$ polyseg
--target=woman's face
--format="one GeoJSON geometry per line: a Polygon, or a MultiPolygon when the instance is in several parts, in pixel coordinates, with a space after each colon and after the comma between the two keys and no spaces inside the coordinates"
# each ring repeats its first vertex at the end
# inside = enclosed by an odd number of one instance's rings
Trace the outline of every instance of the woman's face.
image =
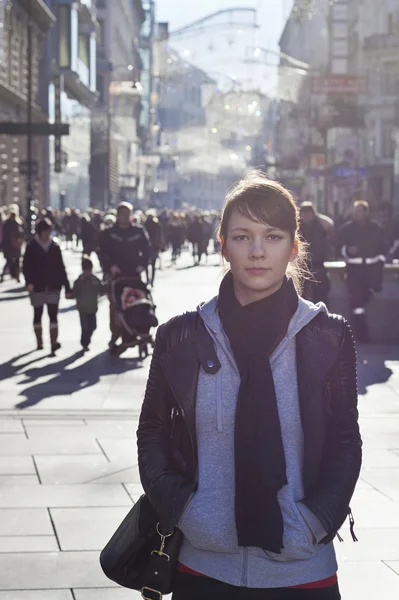
{"type": "Polygon", "coordinates": [[[253,221],[234,209],[229,221],[227,235],[223,250],[223,256],[229,262],[234,281],[234,287],[237,298],[241,305],[246,305],[269,296],[276,292],[282,285],[288,264],[297,258],[297,244],[292,241],[291,235],[287,232],[260,222],[253,221]]]}

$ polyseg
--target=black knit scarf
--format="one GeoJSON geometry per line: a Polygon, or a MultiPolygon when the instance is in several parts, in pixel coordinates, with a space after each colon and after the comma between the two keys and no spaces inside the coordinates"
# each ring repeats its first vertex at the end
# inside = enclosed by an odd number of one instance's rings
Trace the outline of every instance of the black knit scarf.
{"type": "Polygon", "coordinates": [[[235,515],[239,547],[257,547],[280,554],[283,547],[283,520],[277,497],[278,491],[287,483],[285,458],[274,383],[269,358],[281,340],[285,337],[289,323],[298,306],[298,297],[292,281],[286,278],[280,290],[269,297],[242,307],[234,294],[233,277],[229,272],[222,282],[219,293],[218,307],[224,330],[229,340],[241,378],[235,422],[235,515]]]}

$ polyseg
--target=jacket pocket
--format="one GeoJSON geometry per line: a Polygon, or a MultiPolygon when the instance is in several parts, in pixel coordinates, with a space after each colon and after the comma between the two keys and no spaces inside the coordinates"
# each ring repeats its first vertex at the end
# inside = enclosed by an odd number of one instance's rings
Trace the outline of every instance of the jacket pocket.
{"type": "Polygon", "coordinates": [[[185,538],[190,545],[197,549],[210,552],[231,553],[239,553],[234,514],[234,497],[228,502],[224,494],[220,494],[216,491],[199,489],[187,505],[179,521],[178,526],[183,533],[185,538]]]}
{"type": "Polygon", "coordinates": [[[284,522],[283,547],[281,554],[265,551],[263,552],[271,559],[280,562],[285,562],[310,559],[309,558],[314,556],[317,550],[316,540],[314,540],[311,532],[300,512],[297,505],[292,499],[285,498],[279,500],[284,522]]]}

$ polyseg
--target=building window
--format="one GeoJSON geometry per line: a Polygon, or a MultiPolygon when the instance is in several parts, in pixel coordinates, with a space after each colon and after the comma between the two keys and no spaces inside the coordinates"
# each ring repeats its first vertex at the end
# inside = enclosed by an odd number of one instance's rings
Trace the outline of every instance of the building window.
{"type": "Polygon", "coordinates": [[[383,75],[383,92],[385,96],[397,96],[399,93],[399,68],[397,62],[388,62],[384,64],[383,75]]]}
{"type": "Polygon", "coordinates": [[[70,9],[68,6],[60,5],[58,11],[59,44],[59,66],[62,68],[69,68],[71,65],[71,32],[70,9]]]}
{"type": "Polygon", "coordinates": [[[349,14],[348,4],[346,4],[340,3],[342,4],[337,4],[333,5],[331,10],[333,19],[336,20],[340,20],[344,21],[348,20],[348,12],[349,14]]]}
{"type": "Polygon", "coordinates": [[[395,143],[394,138],[395,126],[392,121],[384,121],[382,124],[382,159],[393,159],[395,151],[395,143]]]}
{"type": "Polygon", "coordinates": [[[97,28],[96,34],[97,42],[97,46],[102,47],[104,47],[105,43],[105,30],[104,19],[98,19],[97,22],[97,28]]]}
{"type": "Polygon", "coordinates": [[[348,24],[345,22],[332,22],[331,27],[331,35],[333,39],[337,39],[338,38],[343,39],[348,37],[348,24]]]}
{"type": "Polygon", "coordinates": [[[335,57],[344,57],[348,56],[349,52],[349,47],[348,40],[346,39],[339,39],[337,40],[333,40],[332,43],[332,55],[335,57]]]}
{"type": "Polygon", "coordinates": [[[331,61],[331,70],[332,74],[343,75],[348,73],[348,58],[339,58],[333,57],[331,61]]]}

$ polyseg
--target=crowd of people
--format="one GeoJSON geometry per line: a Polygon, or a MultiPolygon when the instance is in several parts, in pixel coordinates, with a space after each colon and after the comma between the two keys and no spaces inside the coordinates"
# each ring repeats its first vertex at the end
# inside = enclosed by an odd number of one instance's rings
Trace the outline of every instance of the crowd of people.
{"type": "MultiPolygon", "coordinates": [[[[82,346],[86,350],[96,326],[95,315],[97,308],[98,285],[92,271],[91,254],[97,254],[103,271],[105,284],[117,276],[140,276],[150,286],[154,286],[157,267],[162,267],[162,255],[170,249],[172,265],[176,264],[184,249],[192,253],[193,265],[197,266],[207,260],[208,254],[220,251],[216,234],[221,215],[218,211],[200,211],[192,209],[183,211],[163,210],[134,211],[129,203],[121,203],[118,207],[104,212],[93,208],[82,214],[75,208],[60,211],[49,208],[36,215],[36,236],[27,245],[23,260],[23,273],[34,311],[34,328],[39,349],[43,344],[41,323],[44,305],[47,305],[50,322],[51,349],[53,353],[59,348],[57,316],[61,288],[65,287],[67,297],[75,297],[80,307],[82,330],[82,346]],[[85,260],[80,283],[70,287],[63,261],[61,249],[73,249],[82,253],[85,260]],[[79,301],[77,290],[84,290],[85,300],[79,301]]],[[[315,303],[322,301],[327,305],[330,286],[326,262],[339,259],[347,262],[347,277],[355,335],[361,341],[368,341],[366,307],[374,293],[381,291],[384,262],[399,259],[399,224],[393,215],[391,205],[381,205],[379,212],[371,217],[369,205],[363,201],[355,202],[346,218],[335,221],[325,215],[318,213],[310,197],[299,206],[301,239],[307,243],[308,263],[312,276],[305,279],[303,297],[315,303]]],[[[13,205],[0,212],[0,245],[5,258],[1,282],[7,273],[19,282],[21,278],[21,258],[25,240],[24,225],[17,206],[13,205]]],[[[111,332],[110,348],[113,349],[120,336],[120,328],[114,310],[111,304],[110,324],[111,332]]]]}

